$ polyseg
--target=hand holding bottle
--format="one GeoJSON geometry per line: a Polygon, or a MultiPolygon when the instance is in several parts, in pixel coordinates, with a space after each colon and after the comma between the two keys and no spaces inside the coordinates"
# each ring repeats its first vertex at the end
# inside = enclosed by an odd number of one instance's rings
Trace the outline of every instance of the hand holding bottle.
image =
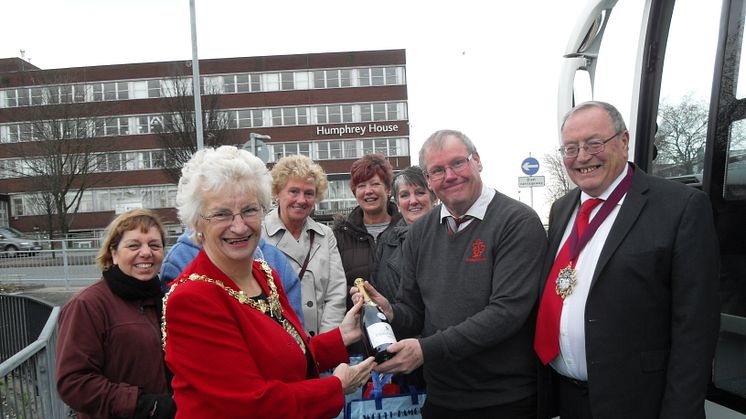
{"type": "Polygon", "coordinates": [[[342,322],[339,327],[343,342],[346,347],[360,340],[362,335],[362,331],[360,327],[360,314],[363,303],[362,298],[353,305],[353,307],[346,313],[342,322]]]}
{"type": "Polygon", "coordinates": [[[400,373],[409,374],[424,363],[424,358],[421,346],[419,340],[414,338],[408,338],[395,343],[388,347],[388,351],[394,354],[392,358],[374,368],[377,371],[381,373],[400,373]]]}
{"type": "Polygon", "coordinates": [[[394,315],[392,306],[389,301],[372,286],[368,281],[364,281],[362,287],[355,286],[351,287],[350,292],[353,303],[359,300],[363,300],[363,291],[367,293],[370,299],[374,302],[387,318],[389,322],[393,320],[394,315]]]}

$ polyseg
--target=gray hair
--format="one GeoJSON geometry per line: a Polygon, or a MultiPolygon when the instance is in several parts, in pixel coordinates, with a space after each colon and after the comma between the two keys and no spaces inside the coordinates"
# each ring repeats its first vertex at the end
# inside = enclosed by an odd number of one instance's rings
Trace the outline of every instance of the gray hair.
{"type": "Polygon", "coordinates": [[[564,115],[560,129],[560,133],[563,131],[566,121],[577,112],[583,110],[593,108],[598,108],[604,110],[611,119],[615,132],[622,132],[628,130],[622,116],[616,107],[606,102],[598,101],[587,101],[576,106],[569,111],[564,115]]]}
{"type": "Polygon", "coordinates": [[[221,146],[217,148],[207,148],[197,151],[182,169],[182,175],[179,181],[176,198],[176,205],[180,220],[194,232],[205,204],[203,197],[205,192],[214,192],[226,187],[234,188],[233,191],[238,193],[251,192],[255,193],[258,201],[265,213],[269,210],[271,203],[271,176],[264,163],[257,157],[245,150],[232,146],[221,146]]]}
{"type": "Polygon", "coordinates": [[[439,130],[434,133],[425,141],[420,150],[419,155],[419,166],[425,171],[427,171],[427,166],[425,160],[425,152],[432,150],[442,150],[445,140],[448,136],[455,136],[463,143],[470,155],[477,152],[476,148],[470,139],[462,132],[455,130],[439,130]]]}
{"type": "Polygon", "coordinates": [[[395,175],[392,184],[392,189],[394,200],[398,205],[398,195],[401,186],[406,184],[414,186],[418,186],[424,188],[429,194],[431,202],[435,202],[436,197],[433,191],[429,189],[424,175],[422,169],[418,166],[411,166],[404,169],[395,175]]]}

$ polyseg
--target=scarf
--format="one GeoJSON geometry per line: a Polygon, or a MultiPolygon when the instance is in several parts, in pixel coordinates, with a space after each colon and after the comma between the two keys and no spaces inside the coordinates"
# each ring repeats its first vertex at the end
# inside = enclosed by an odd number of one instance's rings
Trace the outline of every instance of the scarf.
{"type": "Polygon", "coordinates": [[[112,292],[119,297],[126,301],[148,299],[155,299],[159,315],[162,311],[162,298],[163,294],[159,278],[157,275],[147,281],[142,281],[126,274],[116,265],[112,265],[109,269],[103,271],[103,276],[105,281],[112,292]]]}

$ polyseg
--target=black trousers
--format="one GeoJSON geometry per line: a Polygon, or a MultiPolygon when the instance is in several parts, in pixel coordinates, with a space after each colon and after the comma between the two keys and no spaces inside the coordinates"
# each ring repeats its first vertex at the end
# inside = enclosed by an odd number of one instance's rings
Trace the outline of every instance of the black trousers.
{"type": "Polygon", "coordinates": [[[555,373],[558,385],[558,399],[560,415],[561,419],[592,419],[589,397],[588,386],[587,382],[571,379],[555,373]]]}
{"type": "Polygon", "coordinates": [[[427,398],[422,409],[422,415],[423,419],[535,419],[537,416],[537,398],[535,395],[528,398],[505,404],[480,408],[464,410],[453,410],[433,404],[427,398]]]}

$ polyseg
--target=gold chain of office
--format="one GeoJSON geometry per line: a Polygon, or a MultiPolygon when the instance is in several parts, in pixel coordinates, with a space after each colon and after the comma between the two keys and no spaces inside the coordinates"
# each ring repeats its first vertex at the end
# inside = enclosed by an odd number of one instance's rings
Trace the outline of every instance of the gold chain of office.
{"type": "Polygon", "coordinates": [[[279,296],[270,267],[266,261],[262,259],[257,259],[267,278],[267,282],[270,289],[270,293],[267,299],[253,299],[246,294],[243,290],[237,291],[225,285],[222,281],[213,279],[204,275],[192,274],[188,277],[181,278],[173,284],[168,292],[163,299],[163,307],[161,327],[162,335],[162,344],[164,351],[166,344],[166,318],[167,302],[171,293],[175,290],[177,286],[188,281],[202,281],[216,285],[223,289],[227,294],[234,298],[241,304],[247,305],[276,320],[283,328],[286,332],[292,336],[305,355],[306,351],[306,346],[300,335],[295,328],[282,314],[282,307],[279,300],[279,296]]]}

